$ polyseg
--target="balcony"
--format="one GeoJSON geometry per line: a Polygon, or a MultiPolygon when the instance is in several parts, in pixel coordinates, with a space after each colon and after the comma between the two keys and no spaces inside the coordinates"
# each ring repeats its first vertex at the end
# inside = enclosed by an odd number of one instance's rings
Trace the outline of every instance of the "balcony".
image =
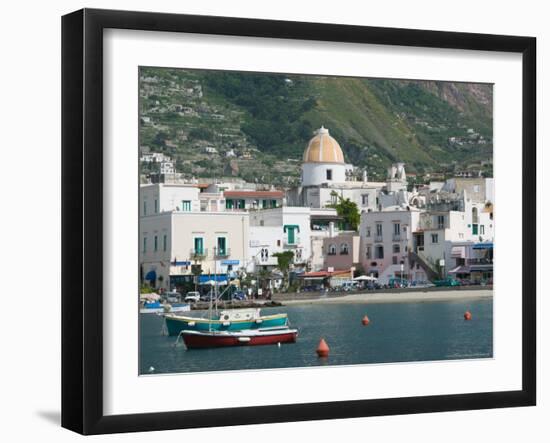
{"type": "Polygon", "coordinates": [[[288,238],[283,240],[283,245],[284,247],[293,248],[300,246],[300,238],[298,237],[296,237],[293,242],[289,242],[288,238]]]}
{"type": "Polygon", "coordinates": [[[402,239],[402,237],[400,233],[398,234],[394,233],[392,236],[392,241],[397,242],[401,241],[402,239]]]}
{"type": "Polygon", "coordinates": [[[193,260],[201,260],[205,259],[208,255],[208,250],[206,249],[199,250],[191,249],[190,252],[190,259],[193,260]]]}
{"type": "Polygon", "coordinates": [[[383,242],[383,236],[381,235],[375,235],[374,237],[374,241],[377,242],[383,242]]]}
{"type": "Polygon", "coordinates": [[[214,256],[217,258],[226,258],[230,256],[231,254],[231,249],[229,248],[214,248],[214,256]]]}

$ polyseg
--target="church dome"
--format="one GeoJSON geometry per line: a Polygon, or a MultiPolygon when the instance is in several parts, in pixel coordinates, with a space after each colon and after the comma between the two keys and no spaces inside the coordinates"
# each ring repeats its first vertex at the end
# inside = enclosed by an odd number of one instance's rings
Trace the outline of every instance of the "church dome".
{"type": "Polygon", "coordinates": [[[316,134],[309,142],[303,157],[303,161],[309,163],[344,163],[344,157],[343,152],[338,142],[334,138],[329,135],[328,129],[321,127],[316,133],[316,134]]]}

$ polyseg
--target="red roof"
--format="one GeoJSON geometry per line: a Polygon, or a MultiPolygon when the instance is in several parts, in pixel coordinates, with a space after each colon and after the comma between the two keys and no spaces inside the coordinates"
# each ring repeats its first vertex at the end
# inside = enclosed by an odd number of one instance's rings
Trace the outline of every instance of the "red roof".
{"type": "Polygon", "coordinates": [[[224,194],[225,197],[231,197],[252,198],[283,198],[283,191],[225,191],[224,194]]]}
{"type": "Polygon", "coordinates": [[[299,277],[304,278],[328,277],[349,273],[350,273],[350,270],[336,270],[332,272],[324,271],[309,272],[300,274],[299,277]]]}

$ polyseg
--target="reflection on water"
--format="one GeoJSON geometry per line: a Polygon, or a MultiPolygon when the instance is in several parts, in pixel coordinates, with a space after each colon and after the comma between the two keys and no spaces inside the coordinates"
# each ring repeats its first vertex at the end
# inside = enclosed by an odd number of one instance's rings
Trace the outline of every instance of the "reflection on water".
{"type": "Polygon", "coordinates": [[[147,374],[298,367],[312,366],[442,360],[476,358],[491,358],[493,354],[493,312],[491,299],[481,300],[410,303],[306,305],[262,309],[262,313],[287,312],[292,326],[299,330],[297,343],[269,346],[239,347],[193,350],[186,350],[181,341],[175,346],[176,337],[162,336],[163,318],[153,314],[140,314],[140,373],[147,374]],[[315,350],[321,337],[325,338],[331,350],[327,360],[317,358],[315,350]],[[472,321],[464,321],[463,314],[468,309],[474,314],[472,321]],[[366,313],[372,322],[366,327],[361,324],[361,320],[366,313]]]}

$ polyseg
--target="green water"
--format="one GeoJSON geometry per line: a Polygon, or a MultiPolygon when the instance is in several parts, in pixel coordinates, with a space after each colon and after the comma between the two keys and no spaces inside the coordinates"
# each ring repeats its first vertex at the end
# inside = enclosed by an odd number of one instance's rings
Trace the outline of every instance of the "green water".
{"type": "Polygon", "coordinates": [[[327,365],[342,365],[482,358],[491,358],[493,354],[493,308],[492,299],[478,300],[411,303],[304,305],[262,309],[262,313],[287,312],[292,326],[299,330],[298,341],[293,344],[253,346],[192,350],[187,350],[181,342],[175,347],[176,337],[161,336],[163,318],[153,314],[140,314],[140,373],[147,374],[299,367],[327,365]],[[325,338],[331,350],[329,359],[319,359],[314,351],[321,337],[325,338]],[[463,314],[468,309],[474,314],[472,321],[464,321],[463,314]],[[366,327],[361,324],[361,320],[366,313],[372,322],[366,327]]]}

